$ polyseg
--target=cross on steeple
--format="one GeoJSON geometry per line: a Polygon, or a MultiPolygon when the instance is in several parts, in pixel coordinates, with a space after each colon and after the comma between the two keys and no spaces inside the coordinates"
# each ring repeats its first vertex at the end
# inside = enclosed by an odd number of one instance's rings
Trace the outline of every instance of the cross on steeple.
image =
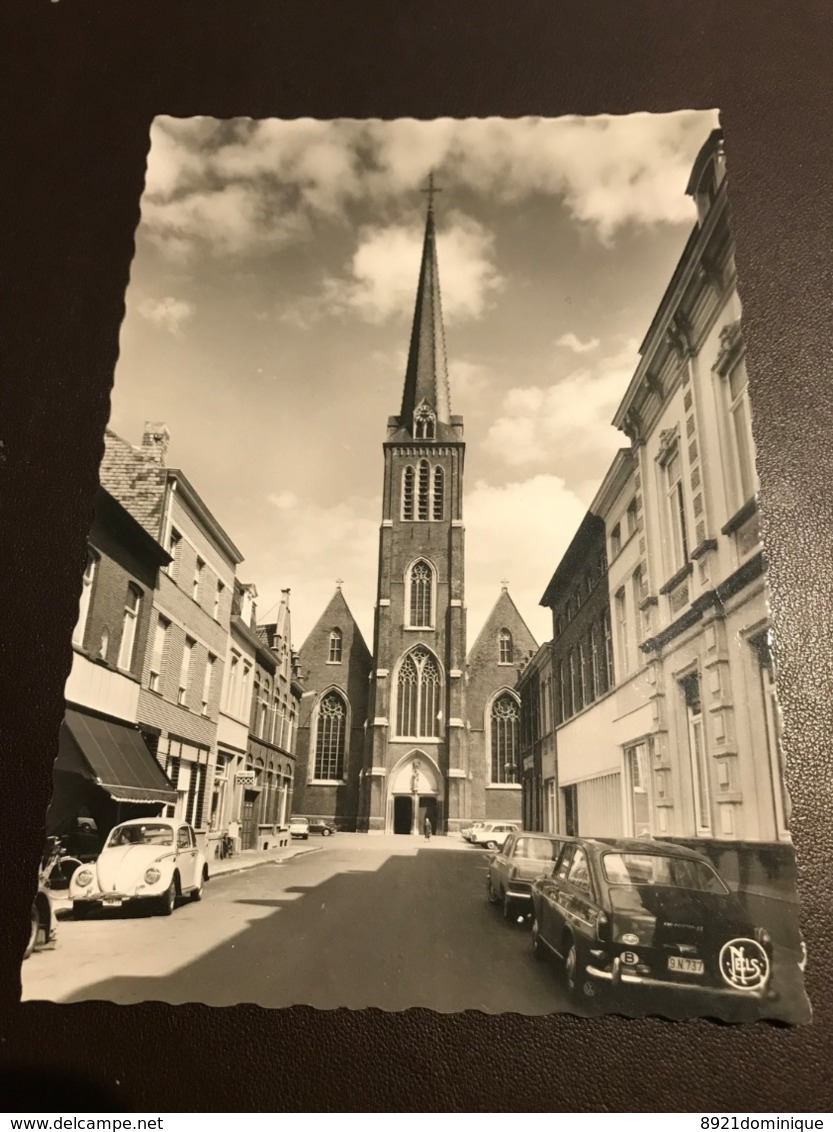
{"type": "Polygon", "coordinates": [[[342,584],[343,586],[344,579],[340,577],[336,579],[336,583],[338,590],[341,590],[342,584]]]}
{"type": "Polygon", "coordinates": [[[504,578],[500,582],[503,592],[508,592],[509,580],[510,579],[504,578]]]}
{"type": "Polygon", "coordinates": [[[432,169],[428,176],[428,185],[419,191],[428,195],[428,210],[430,213],[433,209],[433,199],[435,194],[444,190],[435,187],[434,182],[434,174],[432,169]]]}

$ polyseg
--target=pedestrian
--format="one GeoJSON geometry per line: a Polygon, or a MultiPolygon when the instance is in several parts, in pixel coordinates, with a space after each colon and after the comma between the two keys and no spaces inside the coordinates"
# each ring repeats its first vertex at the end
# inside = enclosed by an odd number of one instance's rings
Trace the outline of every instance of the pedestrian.
{"type": "Polygon", "coordinates": [[[430,820],[428,816],[426,816],[424,822],[424,835],[426,840],[430,839],[432,831],[432,825],[430,820]]]}

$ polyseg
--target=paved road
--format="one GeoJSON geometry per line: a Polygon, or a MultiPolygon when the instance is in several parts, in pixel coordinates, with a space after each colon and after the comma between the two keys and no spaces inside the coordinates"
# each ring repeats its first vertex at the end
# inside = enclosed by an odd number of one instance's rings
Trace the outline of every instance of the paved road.
{"type": "Polygon", "coordinates": [[[565,1009],[564,993],[551,965],[532,959],[529,931],[506,923],[485,898],[485,853],[449,838],[420,839],[339,835],[326,841],[311,841],[312,853],[210,881],[201,903],[181,905],[169,919],[140,912],[109,911],[85,922],[61,921],[56,951],[35,954],[23,964],[23,998],[69,1002],[94,999],[131,1003],[152,999],[173,1003],[199,1001],[218,1006],[250,1001],[270,1008],[304,1004],[321,1008],[373,1006],[393,1010],[419,1006],[445,1011],[474,1010],[544,1014],[565,1009]]]}

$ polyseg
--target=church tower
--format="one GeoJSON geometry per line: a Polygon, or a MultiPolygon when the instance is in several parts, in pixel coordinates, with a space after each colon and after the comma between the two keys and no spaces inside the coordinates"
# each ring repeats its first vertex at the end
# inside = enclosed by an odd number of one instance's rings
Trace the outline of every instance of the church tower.
{"type": "Polygon", "coordinates": [[[464,687],[465,649],[463,482],[465,449],[462,417],[452,415],[441,305],[431,178],[412,333],[399,415],[389,418],[384,453],[383,505],[373,651],[374,665],[370,677],[361,823],[369,832],[421,833],[426,816],[437,833],[457,829],[468,812],[464,687]]]}

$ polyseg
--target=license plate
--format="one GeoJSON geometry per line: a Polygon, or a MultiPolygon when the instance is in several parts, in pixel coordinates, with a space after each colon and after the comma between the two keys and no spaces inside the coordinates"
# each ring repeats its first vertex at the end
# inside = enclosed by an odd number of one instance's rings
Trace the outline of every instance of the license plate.
{"type": "Polygon", "coordinates": [[[123,898],[119,897],[109,897],[105,896],[103,899],[103,904],[110,906],[121,906],[123,903],[123,898]]]}
{"type": "Polygon", "coordinates": [[[668,969],[671,971],[688,974],[702,975],[704,971],[704,965],[702,960],[671,956],[668,960],[668,969]]]}

